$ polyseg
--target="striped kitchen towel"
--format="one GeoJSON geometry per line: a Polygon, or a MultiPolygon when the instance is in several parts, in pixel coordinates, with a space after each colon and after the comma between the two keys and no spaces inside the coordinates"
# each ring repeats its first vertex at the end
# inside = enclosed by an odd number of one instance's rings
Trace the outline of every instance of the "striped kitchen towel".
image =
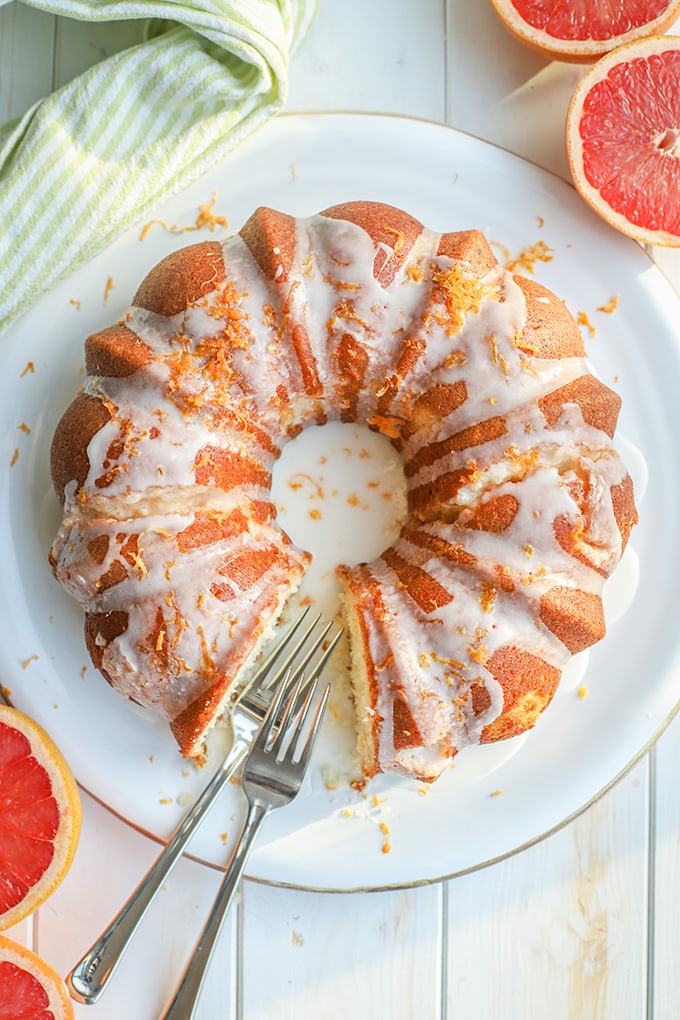
{"type": "Polygon", "coordinates": [[[314,18],[315,0],[33,0],[23,0],[33,7],[82,20],[101,21],[148,19],[146,41],[98,64],[32,107],[20,120],[0,128],[0,332],[49,287],[95,254],[126,227],[150,211],[164,197],[177,192],[209,170],[251,132],[280,110],[286,99],[288,60],[314,18]]]}

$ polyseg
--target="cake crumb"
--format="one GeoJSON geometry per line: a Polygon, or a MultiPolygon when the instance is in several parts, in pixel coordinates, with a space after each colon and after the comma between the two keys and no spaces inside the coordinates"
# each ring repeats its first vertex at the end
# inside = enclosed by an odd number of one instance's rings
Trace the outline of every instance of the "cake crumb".
{"type": "Polygon", "coordinates": [[[220,838],[222,845],[226,845],[228,841],[228,832],[223,832],[220,834],[220,838]]]}
{"type": "Polygon", "coordinates": [[[293,946],[304,946],[304,938],[302,934],[294,931],[292,931],[291,936],[291,942],[293,946]]]}
{"type": "Polygon", "coordinates": [[[579,699],[583,700],[586,698],[587,694],[587,687],[583,684],[578,690],[578,695],[579,699]]]}
{"type": "Polygon", "coordinates": [[[69,300],[69,302],[77,311],[81,311],[81,301],[78,299],[73,299],[73,298],[69,300]]]}
{"type": "Polygon", "coordinates": [[[36,653],[21,662],[22,669],[27,669],[30,665],[32,663],[39,660],[39,656],[36,653]]]}
{"type": "Polygon", "coordinates": [[[113,277],[109,275],[107,279],[104,292],[103,303],[107,305],[111,290],[114,289],[115,285],[113,277]]]}
{"type": "Polygon", "coordinates": [[[22,431],[26,434],[30,434],[31,432],[31,428],[25,423],[23,422],[18,425],[18,429],[22,431]]]}
{"type": "Polygon", "coordinates": [[[311,519],[316,520],[320,520],[322,516],[321,511],[317,509],[312,509],[308,511],[308,515],[311,519]]]}
{"type": "Polygon", "coordinates": [[[391,833],[389,827],[385,822],[380,822],[380,829],[383,834],[385,838],[382,845],[382,853],[387,854],[391,852],[392,848],[391,839],[390,840],[391,833]]]}
{"type": "Polygon", "coordinates": [[[15,448],[12,457],[10,461],[10,467],[13,467],[17,462],[19,458],[19,452],[18,448],[15,448]]]}
{"type": "Polygon", "coordinates": [[[159,803],[163,805],[168,805],[174,803],[174,798],[172,797],[163,797],[159,798],[159,803]]]}
{"type": "Polygon", "coordinates": [[[20,377],[23,378],[29,373],[35,374],[35,366],[33,362],[29,360],[21,373],[20,377]]]}
{"type": "Polygon", "coordinates": [[[493,798],[499,797],[504,795],[505,791],[501,789],[496,789],[491,792],[490,795],[493,798]]]}

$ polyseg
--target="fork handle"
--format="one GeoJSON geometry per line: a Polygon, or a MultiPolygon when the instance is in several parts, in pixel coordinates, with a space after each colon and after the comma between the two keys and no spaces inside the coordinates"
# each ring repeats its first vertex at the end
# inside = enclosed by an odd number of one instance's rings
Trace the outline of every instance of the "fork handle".
{"type": "Polygon", "coordinates": [[[226,871],[210,913],[194,951],[171,1001],[158,1020],[193,1020],[202,984],[221,928],[241,879],[246,862],[256,836],[271,808],[255,802],[249,809],[241,835],[227,865],[226,871]]]}
{"type": "Polygon", "coordinates": [[[131,941],[144,915],[214,801],[244,759],[249,746],[245,741],[237,739],[222,764],[137,887],[110,924],[68,975],[66,981],[72,998],[82,1004],[93,1004],[98,1000],[131,941]]]}

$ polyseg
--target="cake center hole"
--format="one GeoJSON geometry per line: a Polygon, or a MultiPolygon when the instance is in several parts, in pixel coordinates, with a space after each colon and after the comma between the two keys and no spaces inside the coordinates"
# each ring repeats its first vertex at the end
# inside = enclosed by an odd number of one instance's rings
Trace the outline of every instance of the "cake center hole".
{"type": "Polygon", "coordinates": [[[333,612],[336,607],[338,590],[335,569],[339,564],[353,565],[373,560],[396,539],[406,514],[406,487],[401,458],[385,437],[357,424],[330,423],[321,427],[311,427],[286,445],[274,469],[272,491],[278,522],[295,544],[311,553],[314,559],[301,588],[300,598],[305,597],[323,612],[333,612]]]}

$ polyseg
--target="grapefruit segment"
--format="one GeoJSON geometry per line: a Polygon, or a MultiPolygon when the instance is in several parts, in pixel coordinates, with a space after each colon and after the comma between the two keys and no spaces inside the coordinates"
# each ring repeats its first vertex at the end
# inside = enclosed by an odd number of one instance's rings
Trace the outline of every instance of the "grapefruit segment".
{"type": "Polygon", "coordinates": [[[81,805],[76,783],[62,754],[45,731],[24,714],[0,704],[0,930],[16,924],[44,902],[66,875],[75,854],[81,827],[81,805]]]}
{"type": "Polygon", "coordinates": [[[493,6],[506,28],[515,38],[551,59],[590,62],[617,47],[633,40],[663,33],[680,15],[680,0],[632,0],[626,3],[614,3],[609,0],[571,0],[567,3],[562,0],[492,0],[493,6]]]}
{"type": "Polygon", "coordinates": [[[74,1020],[75,1014],[64,982],[54,969],[39,956],[7,938],[0,936],[0,1018],[8,1020],[74,1020]]]}
{"type": "Polygon", "coordinates": [[[567,149],[571,173],[577,189],[595,211],[617,229],[643,243],[666,246],[680,246],[680,37],[654,37],[627,44],[604,57],[591,68],[574,92],[567,115],[567,149]]]}

